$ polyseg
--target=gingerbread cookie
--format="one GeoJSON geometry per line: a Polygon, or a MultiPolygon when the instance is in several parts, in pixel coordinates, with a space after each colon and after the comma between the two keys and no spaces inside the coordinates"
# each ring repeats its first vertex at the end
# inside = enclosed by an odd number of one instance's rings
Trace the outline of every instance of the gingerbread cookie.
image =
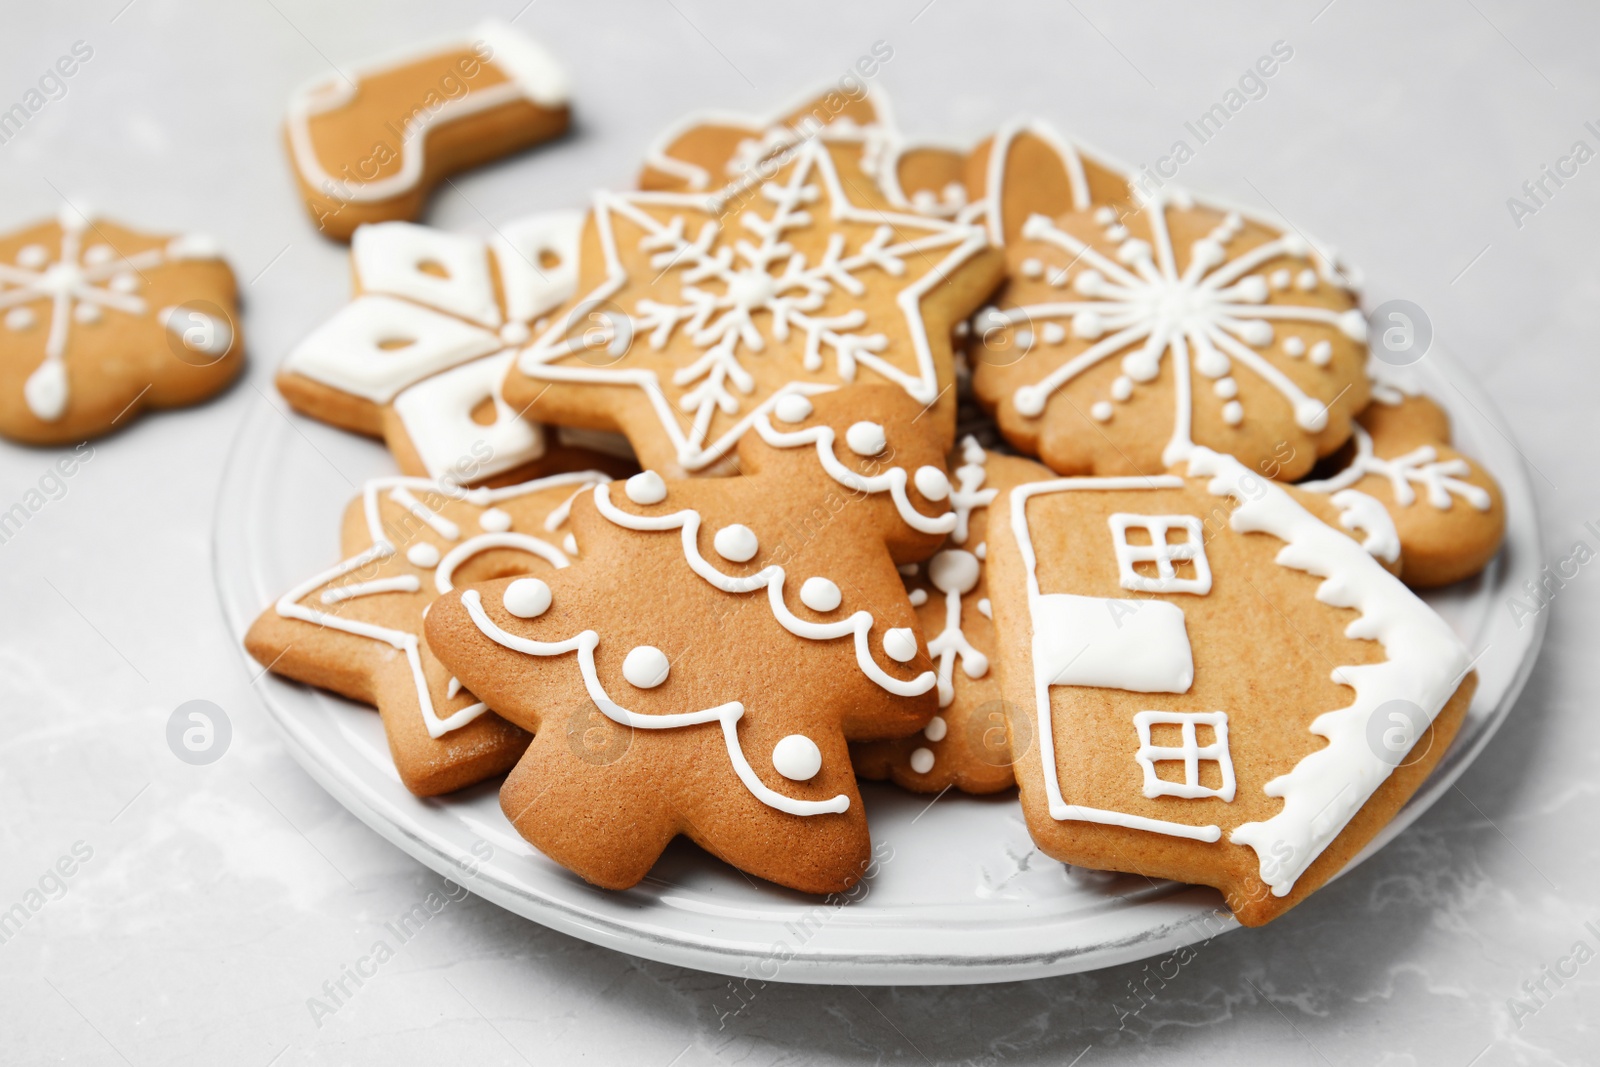
{"type": "Polygon", "coordinates": [[[712,193],[598,192],[583,236],[578,296],[519,356],[503,390],[513,408],[538,400],[542,417],[557,424],[626,433],[643,466],[666,473],[728,473],[737,442],[784,392],[816,393],[842,384],[888,382],[930,410],[924,419],[952,445],[955,411],[949,338],[953,327],[998,283],[1002,263],[977,227],[895,211],[863,167],[878,134],[860,124],[835,122],[793,142],[770,158],[758,147],[745,177],[712,193]]]}
{"type": "Polygon", "coordinates": [[[1250,468],[1280,462],[1292,481],[1347,440],[1353,416],[1367,404],[1366,321],[1332,254],[1278,223],[1166,188],[1141,189],[1127,172],[1088,157],[1041,125],[1009,126],[973,158],[968,177],[993,238],[1004,242],[1011,279],[995,303],[975,318],[970,356],[977,396],[994,412],[1007,441],[1064,474],[1154,474],[1177,462],[1194,442],[1237,456],[1250,468]]]}
{"type": "Polygon", "coordinates": [[[418,218],[432,188],[452,174],[563,134],[569,122],[566,72],[540,45],[503,23],[489,21],[462,38],[372,61],[307,82],[291,97],[284,134],[294,174],[307,209],[322,233],[347,241],[361,224],[418,218]]]}
{"type": "MultiPolygon", "coordinates": [[[[402,222],[382,223],[361,228],[350,246],[355,299],[288,353],[277,378],[278,389],[297,410],[340,427],[384,438],[405,473],[466,484],[488,480],[515,482],[544,473],[594,464],[594,453],[578,451],[534,421],[528,403],[513,409],[499,389],[519,345],[527,341],[543,315],[571,296],[576,283],[580,213],[554,212],[530,216],[500,227],[491,241],[402,222]]],[[[622,474],[608,459],[603,468],[622,474]]]]}
{"type": "Polygon", "coordinates": [[[599,886],[624,889],[642,879],[670,840],[681,833],[739,869],[792,888],[817,893],[843,890],[860,878],[870,857],[868,832],[845,742],[907,735],[923,728],[937,709],[936,679],[897,568],[930,557],[956,523],[940,447],[917,419],[922,408],[896,386],[866,386],[816,395],[787,391],[739,443],[740,478],[668,480],[653,470],[578,497],[570,519],[584,551],[571,568],[539,579],[481,583],[439,598],[427,619],[427,642],[465,686],[536,738],[501,790],[502,806],[520,833],[549,856],[599,886]]]}
{"type": "Polygon", "coordinates": [[[952,458],[951,505],[958,519],[944,546],[927,563],[903,568],[909,596],[929,637],[928,652],[938,674],[939,711],[919,735],[895,740],[852,744],[850,753],[859,777],[871,780],[888,779],[914,792],[937,793],[952,787],[972,795],[998,792],[1015,784],[998,679],[990,664],[996,645],[986,581],[988,508],[1003,484],[1016,484],[1053,477],[1047,467],[1013,456],[989,454],[974,438],[967,437],[952,458]]]}
{"type": "Polygon", "coordinates": [[[1001,677],[1025,816],[1038,847],[1065,863],[1215,885],[1245,925],[1265,924],[1330,879],[1399,809],[1446,751],[1476,688],[1467,651],[1446,623],[1350,538],[1300,507],[1291,491],[1255,474],[1232,458],[1197,447],[1177,473],[1147,477],[1070,477],[1026,484],[1005,492],[990,509],[990,577],[1001,677]]]}
{"type": "Polygon", "coordinates": [[[1335,495],[1354,488],[1382,502],[1395,524],[1403,560],[1400,577],[1414,589],[1441,586],[1478,574],[1498,552],[1505,530],[1504,502],[1497,483],[1479,464],[1451,448],[1449,417],[1433,399],[1374,384],[1374,400],[1359,417],[1350,443],[1327,463],[1337,472],[1327,477],[1300,483],[1300,490],[1335,495]]]}
{"type": "Polygon", "coordinates": [[[55,219],[0,237],[0,435],[32,444],[64,444],[103,434],[130,422],[141,409],[190,405],[221,391],[242,368],[243,344],[238,327],[235,279],[210,239],[199,235],[167,236],[142,233],[66,206],[55,219]]]}
{"type": "Polygon", "coordinates": [[[422,797],[451,792],[510,769],[528,745],[528,734],[492,713],[437,661],[423,635],[423,620],[435,599],[458,585],[509,575],[547,575],[569,566],[577,550],[566,520],[574,495],[608,479],[598,472],[559,475],[499,489],[464,490],[456,485],[403,476],[373,479],[347,510],[343,525],[343,561],[292,589],[255,621],[246,637],[246,648],[262,665],[277,673],[378,707],[397,771],[407,788],[422,797]]]}

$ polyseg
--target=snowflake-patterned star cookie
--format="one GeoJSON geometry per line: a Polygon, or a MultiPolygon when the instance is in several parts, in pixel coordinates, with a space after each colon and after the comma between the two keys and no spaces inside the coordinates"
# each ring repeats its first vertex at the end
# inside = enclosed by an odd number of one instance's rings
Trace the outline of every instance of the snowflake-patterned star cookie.
{"type": "Polygon", "coordinates": [[[571,296],[576,282],[581,213],[553,212],[529,216],[499,227],[491,241],[404,222],[390,222],[360,227],[352,242],[351,255],[356,294],[353,300],[292,350],[281,367],[277,387],[297,410],[340,427],[384,438],[405,473],[466,484],[488,480],[515,481],[539,474],[594,464],[594,454],[574,451],[578,440],[546,429],[506,403],[499,387],[519,345],[526,343],[547,312],[571,296]]]}
{"type": "Polygon", "coordinates": [[[1169,186],[1148,188],[1109,165],[1095,161],[1040,124],[1014,124],[1002,130],[975,160],[968,179],[981,194],[974,216],[985,217],[994,238],[1005,245],[1011,280],[997,301],[974,318],[970,354],[978,396],[996,415],[1007,440],[1062,473],[1154,473],[1178,462],[1195,443],[1236,455],[1249,466],[1294,479],[1349,438],[1352,417],[1367,404],[1365,323],[1349,280],[1329,253],[1290,228],[1239,210],[1219,207],[1169,186]]]}
{"type": "Polygon", "coordinates": [[[243,346],[238,327],[234,276],[209,239],[198,235],[173,237],[145,234],[66,206],[57,219],[0,237],[0,434],[27,443],[55,444],[79,441],[126,425],[141,409],[176,407],[195,403],[223,389],[241,369],[243,346]]]}
{"type": "Polygon", "coordinates": [[[499,713],[536,736],[501,792],[502,807],[520,833],[550,857],[602,887],[627,888],[645,876],[670,840],[681,833],[743,871],[807,892],[842,891],[862,876],[872,853],[846,742],[908,735],[924,727],[936,709],[937,676],[896,567],[930,557],[956,523],[940,447],[917,421],[921,407],[897,387],[878,385],[808,397],[792,393],[758,417],[738,448],[744,476],[666,480],[653,470],[578,496],[570,520],[584,552],[568,569],[532,580],[486,582],[437,599],[427,617],[427,641],[451,672],[499,713]]]}
{"type": "Polygon", "coordinates": [[[289,590],[254,622],[244,642],[252,655],[270,671],[376,706],[382,717],[394,763],[403,783],[415,794],[427,796],[454,791],[510,769],[528,745],[528,734],[492,713],[440,664],[421,633],[430,604],[458,585],[509,575],[548,575],[569,565],[578,552],[566,519],[575,494],[607,480],[602,473],[584,472],[559,475],[495,489],[463,489],[451,483],[400,475],[373,479],[346,511],[342,533],[343,561],[289,590]]]}
{"type": "Polygon", "coordinates": [[[1435,400],[1375,381],[1372,402],[1359,417],[1350,443],[1329,461],[1335,471],[1324,478],[1299,483],[1298,489],[1338,497],[1353,488],[1374,498],[1386,508],[1397,530],[1403,562],[1399,577],[1413,588],[1436,587],[1478,574],[1498,552],[1505,528],[1504,502],[1497,481],[1478,463],[1451,447],[1450,419],[1435,400]]]}
{"type": "Polygon", "coordinates": [[[672,473],[723,473],[741,436],[785,394],[810,395],[851,382],[888,382],[930,410],[927,420],[950,441],[954,435],[950,330],[998,283],[1001,264],[979,228],[895,209],[864,167],[878,136],[872,127],[829,125],[759,158],[741,179],[712,193],[598,192],[585,231],[578,298],[519,357],[503,389],[512,405],[533,405],[550,422],[626,433],[643,465],[672,473]]]}

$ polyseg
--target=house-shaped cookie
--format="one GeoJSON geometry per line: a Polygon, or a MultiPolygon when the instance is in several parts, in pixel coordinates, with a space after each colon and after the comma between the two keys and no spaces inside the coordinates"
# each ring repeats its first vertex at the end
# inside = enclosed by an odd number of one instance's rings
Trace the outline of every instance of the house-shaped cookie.
{"type": "Polygon", "coordinates": [[[1015,486],[991,507],[989,583],[1016,771],[1029,830],[1042,851],[1066,863],[1215,885],[1245,925],[1265,924],[1332,877],[1407,800],[1449,745],[1476,687],[1467,652],[1448,625],[1349,535],[1315,517],[1293,494],[1229,457],[1198,448],[1171,474],[1146,477],[1068,477],[1015,486]]]}

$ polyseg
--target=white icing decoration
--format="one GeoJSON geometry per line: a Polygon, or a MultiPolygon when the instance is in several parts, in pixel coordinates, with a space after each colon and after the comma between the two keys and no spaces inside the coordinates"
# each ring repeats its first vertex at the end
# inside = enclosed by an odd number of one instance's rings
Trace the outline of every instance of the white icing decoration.
{"type": "Polygon", "coordinates": [[[564,553],[541,539],[517,532],[496,532],[476,535],[455,546],[443,556],[434,573],[434,586],[440,595],[452,591],[455,570],[468,559],[492,548],[506,548],[517,549],[539,557],[558,569],[569,565],[570,561],[564,553]]]}
{"type": "Polygon", "coordinates": [[[980,613],[986,617],[992,619],[992,606],[989,598],[985,597],[980,599],[977,606],[980,613]]]}
{"type": "Polygon", "coordinates": [[[425,132],[522,99],[547,108],[563,106],[567,99],[566,77],[559,64],[536,43],[500,22],[480,24],[467,36],[361,64],[330,76],[321,76],[301,86],[291,95],[286,123],[292,161],[307,184],[341,201],[370,202],[392,199],[415,189],[425,173],[425,132]],[[508,79],[495,85],[473,89],[456,98],[444,100],[436,110],[419,107],[414,117],[405,121],[400,141],[401,166],[395,173],[367,182],[347,175],[329,175],[317,156],[310,129],[312,119],[348,106],[357,96],[360,81],[446,52],[471,51],[479,39],[490,44],[491,55],[486,64],[498,68],[508,79]]]}
{"type": "Polygon", "coordinates": [[[664,479],[654,470],[647,470],[629,478],[624,484],[624,491],[629,500],[637,504],[647,506],[659,503],[665,499],[667,490],[664,479]]]}
{"type": "Polygon", "coordinates": [[[729,759],[738,777],[758,800],[780,811],[803,816],[848,811],[849,799],[844,793],[823,801],[803,801],[783,796],[766,786],[755,773],[742,751],[735,725],[745,712],[742,703],[735,701],[696,711],[651,715],[636,713],[615,703],[601,686],[594,662],[594,650],[601,638],[591,629],[559,642],[544,642],[518,637],[498,627],[484,612],[477,591],[470,588],[462,594],[461,601],[473,622],[484,635],[504,647],[527,655],[544,657],[576,652],[588,696],[604,715],[621,725],[635,729],[670,729],[710,722],[720,722],[729,759]]]}
{"type": "Polygon", "coordinates": [[[909,760],[909,764],[913,772],[920,774],[925,774],[931,771],[935,763],[935,757],[931,750],[925,747],[919,747],[912,752],[909,760]]]}
{"type": "Polygon", "coordinates": [[[1139,592],[1207,594],[1211,587],[1212,576],[1204,550],[1202,522],[1195,516],[1161,516],[1118,513],[1109,517],[1121,588],[1139,592]],[[1135,528],[1145,530],[1149,544],[1129,544],[1128,531],[1135,528]],[[1153,577],[1140,573],[1134,565],[1140,562],[1154,562],[1158,573],[1153,577]],[[1195,572],[1192,578],[1179,578],[1174,564],[1188,562],[1195,572]],[[1171,531],[1178,531],[1182,536],[1176,544],[1169,541],[1171,531]]]}
{"type": "Polygon", "coordinates": [[[808,781],[821,771],[822,754],[815,742],[803,735],[793,734],[782,738],[774,747],[772,757],[773,768],[786,778],[795,781],[808,781]]]}
{"type": "Polygon", "coordinates": [[[507,585],[503,595],[503,605],[510,614],[523,619],[533,618],[543,614],[549,607],[552,601],[552,593],[547,583],[537,578],[520,578],[507,585]]]}
{"type": "Polygon", "coordinates": [[[835,611],[843,601],[838,585],[825,577],[815,576],[805,580],[801,587],[800,596],[801,602],[809,608],[820,613],[835,611]]]}
{"type": "Polygon", "coordinates": [[[337,587],[326,590],[322,593],[320,599],[322,603],[331,605],[348,599],[389,592],[417,592],[421,587],[420,580],[414,575],[400,575],[337,587]]]}
{"type": "Polygon", "coordinates": [[[1101,401],[1094,403],[1091,407],[1091,414],[1094,419],[1101,422],[1107,422],[1112,418],[1114,411],[1112,404],[1107,401],[1101,401]]]}
{"type": "Polygon", "coordinates": [[[511,528],[513,520],[509,513],[499,508],[490,508],[479,515],[479,525],[483,530],[493,533],[505,532],[511,528]]]}
{"type": "Polygon", "coordinates": [[[538,459],[546,450],[544,431],[538,426],[520,417],[501,396],[501,384],[515,354],[507,351],[456,366],[411,385],[393,399],[393,408],[429,476],[454,480],[485,479],[538,459]],[[473,411],[486,402],[493,404],[494,421],[484,426],[473,419],[473,411]]]}
{"type": "Polygon", "coordinates": [[[862,133],[835,129],[797,143],[782,180],[763,180],[758,170],[709,201],[702,195],[646,192],[596,194],[592,216],[606,267],[606,278],[582,298],[578,308],[602,307],[631,283],[618,250],[618,225],[643,234],[639,247],[651,253],[656,280],[641,279],[654,292],[676,280],[680,289],[669,297],[640,298],[628,312],[639,343],[662,349],[675,334],[685,337],[704,354],[673,373],[671,385],[686,390],[673,403],[655,372],[628,363],[600,368],[575,358],[587,352],[569,328],[581,315],[553,325],[520,355],[518,365],[524,374],[539,380],[630,385],[644,391],[683,469],[699,472],[726,455],[757,418],[772,410],[781,394],[820,392],[832,387],[815,381],[829,353],[838,382],[856,381],[858,369],[868,369],[926,405],[936,400],[940,388],[920,301],[985,244],[978,228],[918,216],[857,207],[850,200],[825,141],[866,139],[862,133]],[[829,315],[822,310],[836,293],[855,298],[867,293],[864,271],[898,278],[925,264],[930,268],[895,295],[910,342],[897,347],[915,362],[910,371],[881,354],[891,347],[886,334],[868,331],[868,312],[854,305],[829,315]],[[741,360],[795,334],[805,339],[799,368],[809,377],[791,382],[744,413],[745,400],[757,384],[741,360]],[[798,238],[824,211],[833,221],[874,226],[873,234],[851,251],[838,231],[820,253],[803,253],[798,238]],[[718,413],[738,420],[712,440],[712,417],[718,413]],[[734,200],[741,206],[734,225],[716,209],[734,200]],[[680,423],[680,412],[691,415],[687,431],[680,423]]]}
{"type": "Polygon", "coordinates": [[[893,660],[903,663],[910,662],[917,654],[918,649],[915,632],[908,627],[890,628],[884,635],[883,642],[885,653],[893,660]]]}
{"type": "Polygon", "coordinates": [[[578,555],[578,550],[577,543],[574,534],[568,533],[563,541],[563,547],[569,555],[578,555]]]}
{"type": "Polygon", "coordinates": [[[624,679],[636,688],[647,689],[657,687],[666,680],[670,670],[670,664],[666,656],[659,648],[647,645],[634,647],[624,659],[623,670],[624,679]]]}
{"type": "Polygon", "coordinates": [[[934,715],[923,732],[926,739],[935,743],[942,741],[948,734],[948,723],[941,715],[934,715]]]}
{"type": "Polygon", "coordinates": [[[1452,496],[1459,496],[1475,509],[1486,512],[1492,505],[1492,495],[1485,489],[1464,480],[1471,472],[1467,461],[1461,457],[1441,461],[1436,446],[1424,445],[1400,456],[1385,459],[1374,454],[1371,435],[1362,426],[1356,425],[1351,428],[1357,451],[1347,467],[1328,479],[1300,483],[1298,488],[1315,493],[1333,493],[1352,487],[1369,474],[1388,478],[1394,502],[1401,507],[1409,507],[1418,499],[1414,486],[1422,488],[1429,504],[1436,509],[1448,511],[1453,505],[1452,496]]]}
{"type": "Polygon", "coordinates": [[[1135,759],[1143,770],[1143,792],[1146,797],[1172,796],[1188,799],[1216,797],[1230,803],[1235,798],[1236,782],[1228,746],[1227,717],[1224,712],[1200,713],[1176,713],[1160,711],[1142,711],[1135,714],[1134,721],[1140,743],[1135,759]],[[1154,745],[1151,740],[1152,725],[1179,725],[1181,733],[1181,745],[1174,747],[1154,745]],[[1178,760],[1184,764],[1184,781],[1172,782],[1159,777],[1155,763],[1178,760]],[[1199,764],[1204,760],[1218,764],[1222,785],[1214,789],[1201,784],[1199,764]],[[1214,730],[1215,739],[1210,745],[1200,746],[1197,739],[1197,725],[1208,725],[1214,730]]]}
{"type": "Polygon", "coordinates": [[[1400,560],[1401,546],[1398,532],[1388,511],[1374,498],[1351,488],[1332,493],[1330,500],[1340,511],[1339,520],[1341,526],[1350,531],[1363,533],[1362,546],[1369,554],[1391,564],[1400,560]]]}
{"type": "Polygon", "coordinates": [[[956,517],[950,537],[955,544],[965,544],[969,531],[970,516],[974,510],[988,507],[996,497],[998,490],[994,488],[982,488],[986,475],[984,464],[988,456],[973,436],[968,435],[962,442],[962,464],[954,471],[956,483],[950,494],[951,506],[956,517]]]}
{"type": "Polygon", "coordinates": [[[440,560],[441,554],[437,547],[427,542],[418,542],[410,547],[406,553],[407,561],[416,566],[430,570],[436,566],[440,560]]]}
{"type": "Polygon", "coordinates": [[[883,427],[876,423],[864,421],[851,425],[846,431],[846,445],[855,453],[864,457],[877,456],[888,446],[883,427]]]}
{"type": "Polygon", "coordinates": [[[908,590],[907,596],[909,601],[913,607],[920,607],[926,603],[928,599],[928,594],[925,589],[917,588],[908,590]]]}
{"type": "Polygon", "coordinates": [[[717,531],[713,539],[713,545],[719,555],[732,562],[743,563],[752,560],[759,550],[759,542],[753,531],[741,524],[732,524],[717,531]]]}
{"type": "Polygon", "coordinates": [[[454,234],[408,222],[394,221],[359,226],[351,241],[351,260],[363,291],[382,293],[412,301],[492,329],[498,329],[503,320],[494,295],[484,241],[471,236],[454,234]],[[422,270],[424,264],[438,265],[444,271],[444,277],[422,270]]]}
{"type": "Polygon", "coordinates": [[[37,313],[25,304],[50,303],[50,322],[43,359],[24,383],[23,398],[33,416],[50,423],[63,417],[69,398],[68,376],[64,364],[73,321],[86,325],[98,323],[107,309],[135,316],[149,315],[148,302],[112,283],[117,275],[161,267],[175,257],[160,247],[123,256],[108,248],[110,255],[100,254],[90,263],[83,251],[83,233],[91,226],[90,217],[67,205],[59,213],[58,224],[62,231],[55,261],[43,244],[28,245],[19,251],[16,265],[0,263],[0,310],[6,311],[6,326],[14,331],[32,327],[37,313]]]}
{"type": "Polygon", "coordinates": [[[949,479],[945,472],[939,468],[931,466],[921,466],[914,474],[913,481],[918,491],[928,500],[938,502],[948,498],[951,490],[949,479]]]}
{"type": "Polygon", "coordinates": [[[502,343],[495,333],[440,312],[385,295],[371,294],[357,297],[295,347],[284,360],[284,369],[378,404],[387,403],[407,387],[433,374],[502,349],[502,343]],[[382,347],[404,341],[402,347],[382,347]]]}
{"type": "Polygon", "coordinates": [[[1326,366],[1331,362],[1332,354],[1332,345],[1326,340],[1318,342],[1311,347],[1309,358],[1314,365],[1321,366],[1326,366]]]}
{"type": "MultiPolygon", "coordinates": [[[[372,543],[367,549],[312,577],[284,594],[275,604],[276,614],[380,642],[405,654],[410,669],[421,713],[430,736],[436,739],[471,722],[488,709],[480,702],[440,718],[435,710],[422,665],[419,635],[356,619],[349,619],[304,605],[300,601],[333,582],[393,556],[398,551],[388,539],[378,498],[384,493],[448,541],[459,540],[460,528],[420,502],[411,490],[435,493],[482,507],[560,485],[589,486],[609,480],[597,471],[557,475],[499,489],[464,489],[454,485],[409,476],[372,479],[363,486],[363,513],[372,543]]],[[[447,565],[454,566],[447,555],[436,564],[435,585],[437,589],[443,572],[445,587],[449,588],[447,565]]],[[[567,560],[548,546],[541,554],[557,568],[567,566],[567,560]]],[[[451,554],[490,537],[516,537],[520,534],[483,535],[453,550],[451,554]]]]}
{"type": "Polygon", "coordinates": [[[774,405],[773,414],[781,421],[792,424],[804,421],[814,412],[814,406],[808,398],[801,394],[791,393],[780,397],[774,405]]]}

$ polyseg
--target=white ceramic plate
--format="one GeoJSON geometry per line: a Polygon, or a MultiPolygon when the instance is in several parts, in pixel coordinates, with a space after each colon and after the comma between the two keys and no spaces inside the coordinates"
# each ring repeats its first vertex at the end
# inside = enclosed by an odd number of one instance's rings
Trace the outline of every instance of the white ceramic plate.
{"type": "MultiPolygon", "coordinates": [[[[298,761],[323,787],[369,826],[426,865],[513,912],[585,940],[656,960],[740,977],[810,983],[929,984],[1007,981],[1081,971],[1160,954],[1214,934],[1220,898],[1213,890],[1068,868],[1033,849],[1013,794],[981,799],[948,793],[935,802],[883,785],[863,784],[878,867],[845,904],[808,897],[747,878],[682,841],[673,844],[646,882],[625,893],[597,890],[533,850],[513,832],[500,811],[495,782],[447,798],[419,799],[406,792],[393,769],[379,718],[371,709],[269,675],[259,682],[267,705],[298,761]]],[[[365,477],[394,472],[381,446],[259,403],[241,426],[220,492],[213,561],[225,615],[240,639],[255,616],[292,585],[337,560],[338,517],[365,477]]],[[[1362,855],[1369,855],[1423,814],[1478,755],[1509,711],[1534,662],[1543,631],[1543,613],[1519,629],[1504,605],[1535,570],[1541,542],[1531,489],[1520,454],[1488,402],[1459,374],[1440,376],[1435,355],[1418,367],[1417,380],[1451,409],[1458,442],[1492,471],[1504,487],[1509,523],[1506,549],[1481,578],[1429,597],[1480,658],[1477,696],[1457,739],[1426,784],[1362,855]]]]}

